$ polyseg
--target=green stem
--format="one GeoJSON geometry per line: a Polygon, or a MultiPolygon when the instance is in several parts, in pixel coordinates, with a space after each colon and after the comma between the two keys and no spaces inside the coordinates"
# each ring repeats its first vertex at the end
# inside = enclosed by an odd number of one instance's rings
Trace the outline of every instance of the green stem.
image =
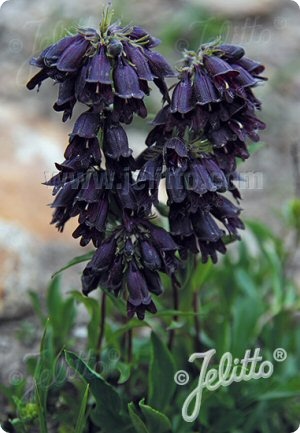
{"type": "Polygon", "coordinates": [[[106,309],[106,300],[107,296],[105,292],[102,292],[101,307],[101,309],[100,330],[97,345],[97,351],[96,358],[97,364],[95,365],[98,365],[100,360],[101,360],[101,355],[102,345],[105,333],[105,329],[106,309]]]}
{"type": "MultiPolygon", "coordinates": [[[[174,310],[177,311],[179,310],[179,293],[178,289],[179,289],[177,280],[174,278],[172,278],[172,282],[173,300],[174,310]]],[[[168,346],[169,350],[172,350],[174,342],[175,333],[175,329],[171,329],[170,331],[169,338],[168,346]]],[[[173,318],[174,322],[178,322],[178,316],[176,313],[173,318]]]]}
{"type": "Polygon", "coordinates": [[[195,314],[194,318],[195,334],[195,351],[200,353],[201,349],[200,333],[201,329],[199,315],[199,294],[196,292],[194,292],[193,295],[193,311],[195,314]]]}
{"type": "Polygon", "coordinates": [[[128,353],[127,359],[128,357],[128,363],[130,363],[132,362],[133,348],[133,330],[131,329],[129,330],[128,331],[127,336],[128,340],[128,344],[127,348],[128,350],[127,355],[128,353]]]}

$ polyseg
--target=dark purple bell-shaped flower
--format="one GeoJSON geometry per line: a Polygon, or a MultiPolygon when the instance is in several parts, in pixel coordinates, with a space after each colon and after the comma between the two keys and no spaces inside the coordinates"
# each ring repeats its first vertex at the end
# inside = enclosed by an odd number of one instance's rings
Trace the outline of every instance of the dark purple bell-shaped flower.
{"type": "MultiPolygon", "coordinates": [[[[35,87],[41,85],[42,81],[48,78],[52,78],[60,82],[64,81],[70,73],[74,73],[78,72],[84,61],[85,56],[90,46],[90,39],[83,33],[78,33],[77,35],[66,37],[45,49],[40,55],[40,56],[31,60],[31,64],[42,69],[39,73],[28,82],[27,87],[31,90],[35,87]]],[[[94,38],[98,38],[96,32],[93,33],[94,38]]]]}
{"type": "Polygon", "coordinates": [[[135,46],[129,43],[125,43],[127,44],[124,44],[126,53],[128,58],[133,65],[138,77],[140,80],[153,81],[154,77],[150,68],[148,60],[145,56],[143,51],[143,47],[135,46]]]}
{"type": "Polygon", "coordinates": [[[204,55],[203,57],[203,61],[205,68],[211,77],[223,77],[224,79],[228,79],[237,77],[239,75],[239,71],[238,71],[233,68],[224,60],[219,57],[212,55],[204,55]]]}
{"type": "Polygon", "coordinates": [[[171,106],[171,112],[176,112],[184,114],[187,113],[193,109],[195,104],[192,83],[189,73],[184,73],[182,78],[175,88],[173,92],[171,106]]]}
{"type": "Polygon", "coordinates": [[[241,59],[245,54],[245,50],[240,46],[229,44],[221,44],[218,48],[221,52],[222,53],[222,57],[226,59],[224,60],[232,60],[232,61],[241,59]]]}
{"type": "Polygon", "coordinates": [[[121,158],[128,158],[132,155],[132,151],[129,147],[128,140],[126,133],[122,126],[118,123],[107,121],[104,127],[104,132],[103,143],[105,155],[110,158],[114,160],[118,160],[121,158]]]}
{"type": "Polygon", "coordinates": [[[130,99],[132,98],[137,99],[141,99],[145,96],[144,92],[140,89],[139,78],[135,70],[129,63],[124,60],[119,58],[113,72],[114,82],[115,87],[117,96],[123,99],[130,99]]]}
{"type": "Polygon", "coordinates": [[[91,111],[88,111],[84,113],[80,115],[80,116],[75,123],[73,131],[71,135],[72,137],[77,136],[83,138],[88,138],[88,139],[96,137],[99,131],[100,127],[100,115],[91,111]]]}
{"type": "Polygon", "coordinates": [[[87,83],[110,85],[112,84],[111,71],[111,63],[107,55],[107,49],[105,45],[100,45],[97,51],[94,55],[90,60],[88,66],[86,80],[87,83]]]}
{"type": "Polygon", "coordinates": [[[154,246],[149,242],[146,240],[142,240],[140,244],[141,248],[142,258],[143,256],[143,261],[145,265],[148,269],[153,271],[156,270],[161,269],[162,264],[160,256],[158,252],[154,246]]]}
{"type": "Polygon", "coordinates": [[[203,105],[219,102],[221,99],[219,93],[216,88],[214,84],[206,71],[201,68],[196,66],[195,68],[194,85],[194,94],[196,103],[203,105]]]}
{"type": "Polygon", "coordinates": [[[151,296],[147,286],[147,283],[143,275],[139,270],[135,261],[132,261],[129,266],[127,277],[127,285],[129,294],[128,303],[132,305],[132,306],[136,308],[144,305],[145,307],[150,304],[151,300],[151,296]]]}
{"type": "Polygon", "coordinates": [[[112,265],[115,255],[117,244],[116,239],[114,235],[113,235],[102,243],[96,251],[92,259],[88,264],[83,272],[82,279],[82,289],[84,294],[86,295],[97,288],[100,282],[104,282],[109,270],[112,265]]]}

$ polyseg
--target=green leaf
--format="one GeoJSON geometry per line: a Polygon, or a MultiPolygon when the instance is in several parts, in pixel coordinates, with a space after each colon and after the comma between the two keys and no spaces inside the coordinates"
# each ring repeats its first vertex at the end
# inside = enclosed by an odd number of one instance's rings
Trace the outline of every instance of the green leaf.
{"type": "Polygon", "coordinates": [[[69,268],[81,263],[88,261],[93,257],[94,252],[90,252],[86,254],[81,256],[76,257],[73,259],[66,265],[52,275],[52,278],[55,278],[56,276],[69,268]]]}
{"type": "Polygon", "coordinates": [[[79,373],[82,378],[90,385],[90,389],[96,401],[96,407],[91,415],[94,423],[99,427],[103,428],[106,433],[125,432],[128,426],[128,419],[123,415],[121,415],[121,400],[117,392],[109,383],[105,381],[103,377],[90,368],[84,361],[75,354],[71,352],[65,351],[66,360],[69,366],[79,373]]]}
{"type": "Polygon", "coordinates": [[[131,373],[131,366],[125,363],[119,362],[118,361],[117,368],[120,373],[120,376],[118,380],[118,384],[121,384],[119,385],[126,383],[130,377],[131,373]]]}
{"type": "Polygon", "coordinates": [[[147,405],[146,405],[142,402],[140,402],[139,406],[145,418],[147,427],[148,427],[150,432],[161,433],[166,433],[172,431],[172,428],[171,423],[167,416],[160,412],[147,405]]]}
{"type": "Polygon", "coordinates": [[[168,218],[169,216],[169,207],[165,204],[161,202],[158,202],[155,206],[156,208],[162,216],[168,218]]]}
{"type": "Polygon", "coordinates": [[[123,335],[130,330],[132,330],[138,328],[146,327],[150,327],[146,320],[141,321],[137,319],[132,319],[124,325],[123,326],[119,326],[118,329],[107,336],[107,342],[108,344],[112,344],[116,342],[123,335]]]}
{"type": "Polygon", "coordinates": [[[191,287],[193,292],[198,292],[206,282],[209,277],[210,277],[213,266],[212,262],[209,262],[205,264],[199,263],[198,264],[191,277],[191,287]]]}
{"type": "Polygon", "coordinates": [[[222,240],[225,245],[229,245],[237,241],[238,239],[239,241],[239,237],[237,235],[231,234],[227,234],[222,237],[222,240]]]}
{"type": "Polygon", "coordinates": [[[46,412],[46,404],[47,400],[48,390],[52,381],[53,364],[55,366],[55,355],[53,343],[53,331],[48,318],[45,328],[40,347],[40,353],[34,374],[34,379],[36,383],[36,387],[40,402],[43,406],[46,412]]]}
{"type": "Polygon", "coordinates": [[[53,316],[54,319],[59,319],[59,314],[58,314],[62,304],[62,297],[60,289],[60,278],[58,277],[54,277],[48,289],[47,294],[47,305],[48,311],[50,316],[53,316]]]}
{"type": "Polygon", "coordinates": [[[265,147],[265,143],[263,142],[257,142],[255,143],[251,143],[251,146],[249,146],[249,151],[250,155],[252,155],[258,152],[265,147]]]}
{"type": "Polygon", "coordinates": [[[89,385],[87,385],[82,401],[78,417],[76,424],[75,431],[74,433],[83,433],[85,429],[86,423],[86,419],[87,417],[86,412],[89,394],[89,385]]]}
{"type": "Polygon", "coordinates": [[[73,326],[76,314],[73,298],[69,298],[65,300],[61,292],[60,281],[60,277],[55,277],[52,281],[48,289],[47,298],[47,305],[51,324],[53,329],[54,339],[54,343],[56,352],[60,351],[68,342],[70,332],[73,326]]]}
{"type": "Polygon", "coordinates": [[[133,402],[132,402],[128,404],[128,409],[131,421],[136,433],[152,433],[152,431],[149,431],[142,420],[138,415],[136,412],[135,407],[133,402]]]}
{"type": "Polygon", "coordinates": [[[293,378],[286,382],[281,384],[279,384],[272,389],[258,396],[258,400],[261,401],[270,400],[274,400],[278,399],[280,400],[295,397],[300,397],[300,377],[298,376],[293,378]]]}
{"type": "Polygon", "coordinates": [[[298,231],[300,231],[300,199],[293,199],[288,202],[284,209],[284,215],[286,219],[286,220],[290,225],[290,226],[298,231]]]}
{"type": "Polygon", "coordinates": [[[173,320],[170,325],[166,328],[167,330],[167,331],[180,329],[184,327],[185,326],[185,322],[181,321],[175,321],[173,320]]]}
{"type": "Polygon", "coordinates": [[[257,297],[257,288],[253,279],[246,270],[242,268],[238,268],[235,273],[235,279],[236,277],[238,287],[244,292],[246,296],[253,298],[257,297]]]}
{"type": "Polygon", "coordinates": [[[262,243],[263,242],[267,240],[272,240],[276,242],[278,242],[278,241],[268,226],[264,225],[259,222],[252,220],[248,220],[246,224],[246,225],[252,232],[256,238],[258,242],[262,243]]]}
{"type": "Polygon", "coordinates": [[[253,345],[257,336],[258,328],[258,321],[261,314],[262,310],[261,302],[259,298],[250,297],[246,297],[237,300],[233,307],[233,314],[232,337],[232,352],[234,356],[238,357],[242,356],[247,348],[253,345]]]}
{"type": "Polygon", "coordinates": [[[80,358],[76,354],[71,352],[65,351],[66,360],[70,367],[77,371],[90,386],[91,391],[95,398],[97,403],[99,406],[104,405],[108,410],[112,410],[117,414],[120,410],[121,406],[120,397],[111,385],[106,382],[101,375],[97,373],[93,370],[80,358]]]}
{"type": "Polygon", "coordinates": [[[81,292],[74,291],[70,293],[76,302],[83,304],[87,310],[90,317],[90,320],[88,326],[88,346],[90,350],[96,351],[97,347],[99,333],[100,313],[99,303],[95,299],[84,296],[81,292]]]}
{"type": "Polygon", "coordinates": [[[166,310],[161,310],[156,313],[155,316],[156,317],[166,317],[178,315],[176,316],[180,317],[192,317],[196,316],[203,317],[204,315],[205,314],[191,312],[187,311],[183,311],[170,309],[164,309],[166,310]]]}
{"type": "Polygon", "coordinates": [[[173,358],[167,347],[153,331],[151,337],[151,344],[152,350],[150,362],[149,377],[148,385],[149,387],[149,400],[148,398],[149,405],[161,411],[163,411],[168,405],[175,392],[176,386],[174,379],[175,371],[175,366],[173,358]]]}
{"type": "Polygon", "coordinates": [[[43,312],[41,304],[40,299],[36,292],[30,291],[29,292],[29,296],[31,300],[32,305],[35,313],[39,318],[42,325],[44,326],[46,322],[47,318],[43,312]]]}
{"type": "Polygon", "coordinates": [[[39,388],[36,383],[35,385],[36,399],[37,400],[36,402],[38,406],[38,412],[40,429],[40,433],[48,433],[47,423],[46,418],[46,406],[40,394],[40,392],[39,388]]]}
{"type": "Polygon", "coordinates": [[[108,291],[106,291],[107,296],[110,300],[119,313],[125,318],[127,315],[126,305],[124,301],[124,300],[119,297],[116,297],[115,295],[108,291]]]}

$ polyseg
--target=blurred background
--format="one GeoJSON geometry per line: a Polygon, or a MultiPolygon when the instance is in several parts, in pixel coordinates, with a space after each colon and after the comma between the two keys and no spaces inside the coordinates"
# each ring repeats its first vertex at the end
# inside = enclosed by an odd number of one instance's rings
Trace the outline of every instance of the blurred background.
{"type": "MultiPolygon", "coordinates": [[[[25,84],[35,71],[29,65],[29,59],[47,46],[78,26],[97,26],[104,3],[100,1],[83,2],[71,0],[10,0],[1,7],[0,18],[1,103],[0,108],[0,131],[1,135],[0,162],[0,336],[0,349],[10,348],[10,355],[3,356],[0,368],[10,368],[19,361],[15,354],[25,352],[20,341],[11,342],[10,336],[21,329],[19,324],[30,319],[31,309],[27,290],[44,292],[53,273],[73,257],[85,253],[71,235],[75,225],[70,224],[61,235],[50,225],[51,209],[47,206],[51,201],[51,189],[41,185],[55,171],[54,162],[61,162],[76,113],[71,122],[62,125],[60,113],[53,112],[52,106],[56,100],[57,88],[49,82],[43,84],[38,94],[27,91],[25,84]]],[[[257,90],[258,97],[263,100],[262,117],[269,127],[262,135],[261,149],[240,169],[249,181],[242,185],[244,218],[260,221],[271,228],[279,238],[294,236],[288,230],[281,211],[287,201],[300,194],[299,175],[297,164],[297,149],[300,133],[300,11],[296,3],[289,0],[155,0],[114,1],[114,8],[124,24],[133,23],[141,25],[163,41],[159,49],[175,65],[183,49],[196,49],[200,44],[221,36],[224,41],[242,45],[249,56],[265,64],[269,81],[257,90]]],[[[151,126],[136,120],[128,132],[131,140],[131,147],[138,151],[143,149],[145,138],[151,126]]],[[[64,274],[64,287],[80,289],[80,267],[64,274]]],[[[154,92],[147,102],[151,114],[161,107],[160,97],[154,92]]],[[[296,281],[300,279],[300,273],[296,265],[293,270],[296,281]]]]}

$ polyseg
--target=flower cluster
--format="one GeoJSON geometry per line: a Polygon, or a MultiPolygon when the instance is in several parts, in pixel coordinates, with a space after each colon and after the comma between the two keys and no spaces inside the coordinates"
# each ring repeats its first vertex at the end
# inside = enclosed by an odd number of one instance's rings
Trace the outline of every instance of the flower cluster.
{"type": "Polygon", "coordinates": [[[249,157],[246,142],[248,138],[254,141],[259,141],[258,130],[265,128],[265,124],[256,117],[256,110],[261,109],[261,104],[254,95],[252,89],[265,79],[259,76],[264,71],[264,66],[246,57],[243,48],[232,45],[218,45],[210,44],[203,47],[197,52],[185,52],[183,63],[179,70],[179,80],[174,88],[171,100],[158,114],[154,122],[154,127],[148,136],[146,143],[150,147],[139,158],[140,168],[148,164],[149,155],[154,155],[156,178],[165,177],[168,197],[170,230],[177,243],[182,247],[181,254],[184,258],[189,250],[196,253],[200,250],[204,263],[210,257],[213,262],[217,262],[217,252],[225,253],[224,230],[220,228],[220,222],[233,239],[238,238],[238,230],[244,227],[239,217],[241,210],[221,194],[229,190],[238,201],[241,197],[233,181],[239,178],[236,170],[238,158],[245,159],[249,157]]]}
{"type": "Polygon", "coordinates": [[[164,272],[172,277],[179,264],[175,254],[178,247],[170,235],[163,229],[142,218],[134,217],[125,217],[122,226],[116,228],[110,236],[101,244],[83,273],[82,281],[84,294],[87,294],[99,286],[106,287],[117,295],[126,289],[129,296],[127,302],[128,317],[133,317],[136,312],[139,319],[144,319],[145,311],[156,312],[156,308],[151,298],[151,294],[160,295],[163,290],[158,272],[164,272]]]}
{"type": "Polygon", "coordinates": [[[47,48],[30,62],[41,70],[26,84],[29,89],[39,88],[43,81],[49,78],[59,85],[58,99],[53,108],[63,112],[63,122],[71,118],[76,103],[84,104],[87,108],[76,121],[64,155],[65,161],[56,165],[58,173],[45,184],[53,187],[53,223],[60,232],[71,218],[78,217],[78,226],[72,235],[84,246],[92,242],[96,249],[82,276],[83,293],[87,295],[99,286],[126,298],[128,316],[143,319],[146,311],[153,313],[157,310],[150,294],[160,295],[163,290],[159,273],[165,273],[178,285],[175,274],[180,263],[178,253],[184,260],[189,250],[196,255],[200,250],[204,263],[210,257],[216,263],[217,252],[226,253],[222,224],[236,239],[243,224],[239,217],[240,209],[222,195],[229,190],[237,200],[241,197],[233,182],[236,178],[236,157],[245,159],[249,156],[245,139],[259,140],[257,131],[265,126],[254,114],[261,105],[251,90],[262,80],[259,76],[265,67],[245,57],[242,48],[230,45],[210,45],[202,47],[198,53],[186,52],[171,98],[165,79],[176,75],[163,57],[153,49],[160,43],[140,27],[111,24],[111,14],[108,8],[104,13],[99,33],[92,29],[82,29],[75,35],[68,36],[47,48]],[[131,124],[134,114],[144,118],[148,116],[143,97],[150,94],[149,82],[153,82],[161,92],[164,105],[154,121],[154,126],[146,141],[148,148],[134,160],[123,124],[131,124]],[[170,233],[151,222],[154,207],[158,205],[159,184],[164,177],[166,181],[168,198],[170,233]]]}
{"type": "Polygon", "coordinates": [[[104,14],[99,33],[92,29],[80,30],[78,34],[66,37],[47,48],[30,62],[41,69],[27,84],[28,89],[38,88],[46,78],[53,79],[59,86],[58,99],[54,106],[55,111],[63,111],[63,122],[71,118],[75,104],[79,102],[87,106],[88,110],[80,115],[76,121],[65,152],[65,162],[55,165],[59,172],[45,184],[53,187],[54,201],[51,206],[54,210],[52,222],[62,232],[67,221],[74,217],[78,218],[78,226],[72,235],[85,247],[91,240],[96,249],[94,256],[84,271],[82,279],[83,290],[86,294],[100,286],[127,298],[128,314],[131,318],[136,313],[142,320],[146,310],[154,313],[156,309],[149,292],[159,295],[162,291],[159,272],[164,272],[173,276],[178,264],[175,254],[177,246],[171,236],[164,230],[152,224],[149,219],[152,215],[152,198],[147,189],[136,184],[133,175],[135,164],[125,131],[122,125],[131,123],[134,113],[144,118],[148,115],[143,98],[150,93],[149,82],[153,82],[160,90],[164,99],[168,99],[168,89],[164,78],[176,75],[161,54],[152,50],[160,43],[140,27],[130,26],[123,28],[116,24],[110,24],[111,17],[108,9],[104,14]]]}
{"type": "Polygon", "coordinates": [[[159,40],[152,37],[140,27],[127,27],[123,28],[115,24],[109,25],[109,17],[107,13],[101,25],[99,33],[92,29],[80,29],[78,34],[66,37],[45,49],[38,57],[31,60],[31,64],[41,69],[29,82],[26,87],[31,90],[40,86],[43,81],[50,78],[59,84],[58,99],[53,108],[57,111],[63,111],[63,121],[68,120],[72,115],[73,109],[77,101],[89,106],[96,112],[101,113],[113,105],[114,119],[127,124],[131,123],[134,112],[144,119],[147,115],[147,110],[143,101],[144,96],[150,93],[148,82],[154,82],[163,94],[164,98],[168,98],[168,90],[164,78],[174,76],[174,72],[163,57],[157,52],[151,50],[159,44],[159,40]]]}

